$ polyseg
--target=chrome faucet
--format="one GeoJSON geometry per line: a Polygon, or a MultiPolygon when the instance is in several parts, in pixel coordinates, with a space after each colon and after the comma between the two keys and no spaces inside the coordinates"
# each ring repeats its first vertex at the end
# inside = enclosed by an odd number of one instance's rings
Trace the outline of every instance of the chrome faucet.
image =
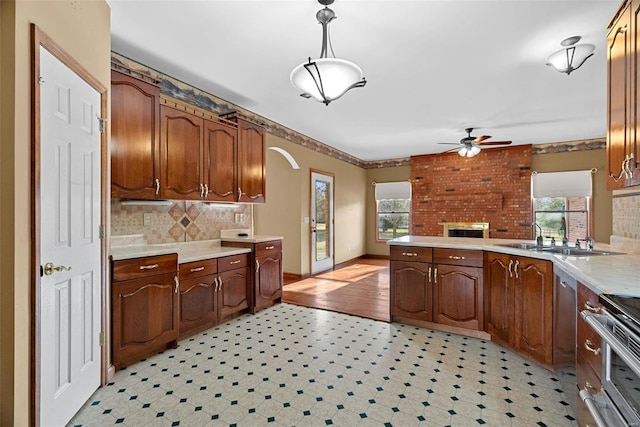
{"type": "Polygon", "coordinates": [[[531,225],[538,227],[539,231],[539,235],[536,238],[536,245],[539,246],[543,246],[544,242],[543,244],[542,230],[541,226],[535,222],[531,225]]]}
{"type": "Polygon", "coordinates": [[[576,245],[575,243],[576,248],[580,249],[581,247],[581,242],[585,242],[586,244],[586,249],[589,250],[593,250],[594,246],[594,241],[591,237],[587,236],[586,238],[582,239],[576,239],[576,245]]]}

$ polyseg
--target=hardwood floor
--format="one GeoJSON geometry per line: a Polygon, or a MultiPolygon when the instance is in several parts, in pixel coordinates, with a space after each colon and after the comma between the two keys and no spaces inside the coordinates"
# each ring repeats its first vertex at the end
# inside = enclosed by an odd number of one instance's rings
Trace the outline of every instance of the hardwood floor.
{"type": "Polygon", "coordinates": [[[283,301],[289,303],[310,307],[323,309],[388,322],[390,318],[389,309],[389,259],[380,259],[364,258],[356,260],[345,267],[319,274],[315,276],[285,285],[283,289],[283,301]]]}

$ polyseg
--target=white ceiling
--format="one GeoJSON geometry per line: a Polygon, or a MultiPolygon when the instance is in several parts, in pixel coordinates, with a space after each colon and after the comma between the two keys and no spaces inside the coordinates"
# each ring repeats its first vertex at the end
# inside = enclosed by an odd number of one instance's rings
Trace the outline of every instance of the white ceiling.
{"type": "Polygon", "coordinates": [[[292,68],[321,52],[321,28],[314,15],[322,6],[315,0],[270,0],[146,1],[108,0],[112,10],[112,50],[363,160],[391,159],[440,152],[452,147],[438,144],[460,141],[466,127],[475,127],[474,135],[489,134],[496,140],[511,140],[516,144],[533,144],[599,138],[606,134],[606,26],[622,0],[505,0],[499,1],[477,0],[336,0],[331,7],[339,18],[331,23],[331,37],[336,56],[353,61],[363,69],[368,85],[351,91],[328,106],[299,96],[288,80],[292,68]],[[569,77],[545,65],[545,58],[560,47],[561,39],[579,34],[584,42],[596,45],[595,55],[569,77]]]}

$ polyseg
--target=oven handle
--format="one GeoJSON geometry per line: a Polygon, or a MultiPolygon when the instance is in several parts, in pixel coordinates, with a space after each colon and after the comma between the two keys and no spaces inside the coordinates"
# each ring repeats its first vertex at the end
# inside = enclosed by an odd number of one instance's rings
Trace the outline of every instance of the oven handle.
{"type": "Polygon", "coordinates": [[[598,427],[607,427],[608,425],[598,409],[598,407],[607,407],[606,403],[600,401],[586,389],[584,389],[579,391],[579,396],[586,406],[593,419],[598,427]]]}
{"type": "Polygon", "coordinates": [[[640,363],[635,356],[631,353],[629,349],[624,346],[620,342],[597,318],[603,317],[611,321],[621,328],[631,333],[622,323],[613,316],[608,314],[607,310],[603,308],[600,315],[584,310],[580,313],[582,317],[626,364],[633,370],[636,375],[640,376],[640,363]]]}

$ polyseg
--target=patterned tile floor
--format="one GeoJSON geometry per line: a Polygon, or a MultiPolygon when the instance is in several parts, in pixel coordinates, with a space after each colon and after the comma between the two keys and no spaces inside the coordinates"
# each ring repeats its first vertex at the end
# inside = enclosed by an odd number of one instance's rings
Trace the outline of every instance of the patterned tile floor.
{"type": "Polygon", "coordinates": [[[253,315],[245,315],[182,341],[177,349],[167,351],[117,372],[112,382],[97,391],[69,424],[73,426],[131,425],[140,426],[329,426],[474,426],[576,426],[570,402],[574,393],[570,386],[564,388],[557,376],[490,342],[403,325],[386,323],[337,313],[285,304],[281,304],[253,315]]]}

